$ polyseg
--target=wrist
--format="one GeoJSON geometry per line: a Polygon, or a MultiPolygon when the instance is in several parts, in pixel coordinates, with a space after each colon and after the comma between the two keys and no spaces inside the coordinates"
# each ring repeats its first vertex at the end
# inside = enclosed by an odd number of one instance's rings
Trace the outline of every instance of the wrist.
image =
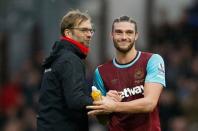
{"type": "Polygon", "coordinates": [[[121,106],[119,106],[121,102],[115,102],[115,106],[114,107],[113,112],[119,112],[119,107],[121,106]]]}

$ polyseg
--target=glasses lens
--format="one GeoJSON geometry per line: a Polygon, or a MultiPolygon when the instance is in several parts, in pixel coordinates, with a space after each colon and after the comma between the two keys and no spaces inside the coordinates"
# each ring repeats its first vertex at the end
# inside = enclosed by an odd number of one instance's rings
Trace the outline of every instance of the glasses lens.
{"type": "Polygon", "coordinates": [[[87,33],[88,32],[94,33],[94,30],[93,29],[85,28],[83,28],[79,29],[83,32],[87,33]]]}
{"type": "Polygon", "coordinates": [[[86,33],[90,32],[92,35],[95,31],[95,29],[83,28],[72,28],[70,29],[75,29],[79,30],[84,33],[86,33]]]}

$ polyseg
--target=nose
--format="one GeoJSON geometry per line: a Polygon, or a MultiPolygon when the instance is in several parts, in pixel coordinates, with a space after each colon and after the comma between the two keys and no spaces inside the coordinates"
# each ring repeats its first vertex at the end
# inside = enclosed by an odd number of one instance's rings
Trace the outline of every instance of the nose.
{"type": "Polygon", "coordinates": [[[124,41],[126,38],[126,33],[122,33],[121,37],[124,41]]]}
{"type": "Polygon", "coordinates": [[[93,34],[91,30],[89,30],[88,32],[87,30],[87,35],[92,36],[93,34]]]}
{"type": "Polygon", "coordinates": [[[91,31],[87,31],[86,36],[88,39],[92,39],[90,38],[94,35],[93,34],[91,31]]]}

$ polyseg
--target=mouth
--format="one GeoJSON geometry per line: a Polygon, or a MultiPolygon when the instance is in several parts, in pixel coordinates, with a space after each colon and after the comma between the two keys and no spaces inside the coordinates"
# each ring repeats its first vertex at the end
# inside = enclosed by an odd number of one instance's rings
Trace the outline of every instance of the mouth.
{"type": "Polygon", "coordinates": [[[88,44],[90,43],[90,40],[85,40],[84,42],[88,44]]]}
{"type": "Polygon", "coordinates": [[[125,41],[121,41],[119,42],[121,46],[122,44],[124,46],[129,44],[129,42],[125,41]]]}

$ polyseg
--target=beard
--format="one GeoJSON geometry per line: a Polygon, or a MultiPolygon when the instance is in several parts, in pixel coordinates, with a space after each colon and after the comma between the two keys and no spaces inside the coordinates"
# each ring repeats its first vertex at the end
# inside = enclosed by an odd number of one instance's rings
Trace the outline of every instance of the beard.
{"type": "Polygon", "coordinates": [[[117,43],[114,39],[113,41],[114,43],[114,47],[120,52],[125,54],[130,51],[133,47],[135,43],[135,40],[134,40],[125,48],[120,47],[118,43],[118,41],[117,43]]]}

